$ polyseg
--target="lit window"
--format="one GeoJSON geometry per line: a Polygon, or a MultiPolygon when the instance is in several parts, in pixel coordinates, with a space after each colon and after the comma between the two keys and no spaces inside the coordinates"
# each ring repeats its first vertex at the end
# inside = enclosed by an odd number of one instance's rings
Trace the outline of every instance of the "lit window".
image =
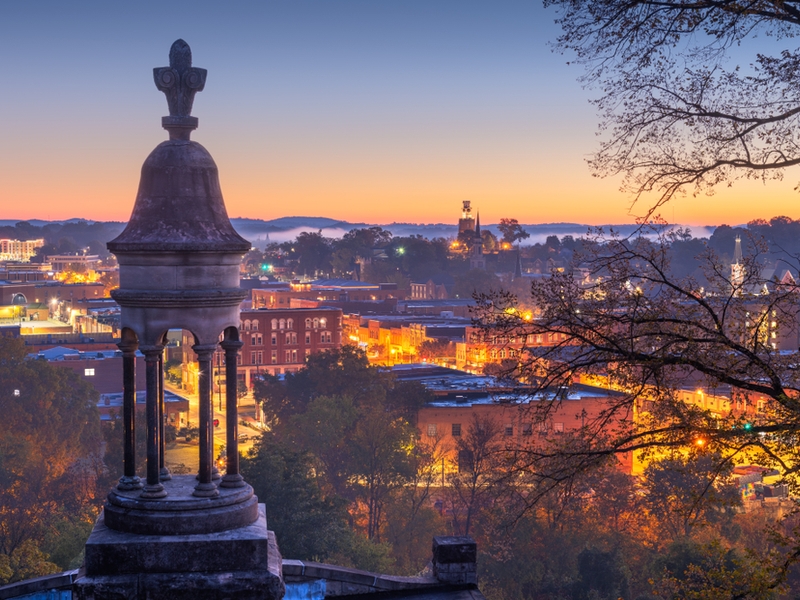
{"type": "Polygon", "coordinates": [[[95,376],[95,369],[93,368],[85,368],[84,373],[84,374],[86,377],[95,376]]]}
{"type": "Polygon", "coordinates": [[[428,437],[436,437],[437,433],[437,428],[436,424],[428,424],[427,427],[427,433],[428,437]]]}
{"type": "Polygon", "coordinates": [[[554,432],[557,433],[563,433],[564,431],[564,423],[562,422],[558,422],[554,423],[554,432]]]}

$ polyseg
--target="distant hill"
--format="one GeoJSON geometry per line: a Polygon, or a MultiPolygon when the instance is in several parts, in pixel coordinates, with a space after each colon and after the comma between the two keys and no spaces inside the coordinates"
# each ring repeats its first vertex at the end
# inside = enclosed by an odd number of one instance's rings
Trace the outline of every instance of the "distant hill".
{"type": "MultiPolygon", "coordinates": [[[[375,226],[364,222],[356,223],[324,217],[290,216],[269,220],[236,217],[231,219],[232,224],[241,235],[259,247],[269,242],[281,242],[293,239],[303,231],[313,232],[320,231],[327,237],[340,237],[352,229],[375,226]]],[[[428,239],[439,238],[454,238],[457,234],[457,225],[453,223],[436,223],[432,224],[395,222],[377,225],[389,231],[396,237],[403,237],[420,235],[428,239]]],[[[591,227],[585,224],[559,222],[561,223],[522,224],[523,228],[531,235],[523,244],[543,243],[548,236],[557,235],[560,239],[567,234],[577,238],[586,235],[591,227]]],[[[38,228],[54,224],[69,226],[84,223],[88,224],[109,225],[108,231],[113,231],[115,236],[124,227],[124,223],[112,222],[102,222],[76,218],[60,221],[47,221],[38,219],[26,220],[31,225],[38,228]]],[[[623,236],[636,231],[637,225],[606,225],[605,229],[612,228],[623,236]]],[[[13,227],[22,220],[16,219],[0,220],[0,227],[13,227]]],[[[695,235],[706,237],[710,235],[714,228],[699,228],[695,235]]],[[[481,227],[490,230],[496,235],[500,235],[496,224],[486,224],[481,227]]],[[[110,240],[97,240],[104,243],[110,240]]]]}

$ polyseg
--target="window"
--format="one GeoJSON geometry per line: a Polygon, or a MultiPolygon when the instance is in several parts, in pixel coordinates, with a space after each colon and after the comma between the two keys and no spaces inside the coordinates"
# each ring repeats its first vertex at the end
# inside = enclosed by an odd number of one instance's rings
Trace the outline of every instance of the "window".
{"type": "Polygon", "coordinates": [[[436,437],[437,433],[437,428],[436,424],[428,424],[427,427],[427,436],[430,437],[436,437]]]}
{"type": "Polygon", "coordinates": [[[472,472],[473,468],[474,460],[474,454],[469,449],[463,449],[458,452],[458,472],[472,472]]]}
{"type": "Polygon", "coordinates": [[[306,332],[305,337],[305,342],[306,344],[310,344],[311,342],[311,336],[310,332],[306,332]]]}
{"type": "Polygon", "coordinates": [[[277,364],[278,360],[278,351],[276,350],[272,350],[271,355],[271,363],[273,364],[277,364]]]}
{"type": "Polygon", "coordinates": [[[298,361],[298,354],[296,349],[291,351],[292,355],[291,360],[292,363],[297,363],[298,361]]]}
{"type": "Polygon", "coordinates": [[[287,329],[293,329],[293,319],[288,319],[287,322],[287,329]]]}
{"type": "Polygon", "coordinates": [[[93,376],[95,376],[95,369],[93,368],[85,368],[84,371],[84,376],[88,377],[93,376]]]}
{"type": "Polygon", "coordinates": [[[263,345],[263,338],[262,334],[251,334],[251,345],[255,346],[259,346],[263,345]]]}
{"type": "Polygon", "coordinates": [[[332,339],[332,333],[330,332],[321,332],[320,337],[320,342],[323,343],[331,343],[332,339]]]}
{"type": "Polygon", "coordinates": [[[285,344],[288,345],[296,345],[297,343],[297,334],[293,332],[287,332],[286,335],[285,340],[285,344]]]}
{"type": "Polygon", "coordinates": [[[306,329],[310,329],[312,325],[311,326],[312,322],[311,318],[306,318],[305,321],[305,327],[306,329]]]}
{"type": "Polygon", "coordinates": [[[319,321],[320,327],[322,328],[326,328],[326,320],[325,318],[321,318],[319,321]]]}
{"type": "Polygon", "coordinates": [[[285,350],[285,358],[284,362],[287,363],[291,362],[291,350],[285,350]]]}
{"type": "Polygon", "coordinates": [[[314,318],[313,321],[313,328],[316,329],[319,327],[319,320],[318,318],[314,318]]]}
{"type": "Polygon", "coordinates": [[[306,360],[309,357],[311,352],[310,349],[305,349],[305,354],[306,360]]]}
{"type": "Polygon", "coordinates": [[[554,423],[554,431],[555,433],[560,434],[564,432],[564,423],[562,422],[558,422],[554,423]]]}
{"type": "Polygon", "coordinates": [[[250,364],[257,364],[256,361],[256,353],[255,351],[251,351],[250,356],[250,364]]]}
{"type": "Polygon", "coordinates": [[[286,322],[285,319],[279,319],[279,329],[284,331],[286,322]]]}
{"type": "Polygon", "coordinates": [[[523,423],[522,426],[522,435],[525,436],[531,436],[532,434],[532,423],[523,423]]]}
{"type": "Polygon", "coordinates": [[[459,423],[453,423],[451,426],[451,433],[453,437],[460,437],[461,435],[461,424],[459,423]]]}
{"type": "Polygon", "coordinates": [[[258,327],[259,325],[258,321],[254,319],[251,323],[251,327],[253,331],[258,331],[258,327]]]}
{"type": "Polygon", "coordinates": [[[244,329],[247,331],[249,331],[251,326],[251,321],[249,320],[245,320],[244,325],[244,329]]]}
{"type": "Polygon", "coordinates": [[[506,437],[510,437],[513,436],[513,425],[511,424],[506,424],[504,429],[504,433],[506,437]]]}
{"type": "Polygon", "coordinates": [[[274,331],[271,335],[271,345],[273,345],[273,346],[277,345],[277,333],[274,333],[274,331]]]}
{"type": "Polygon", "coordinates": [[[277,319],[272,319],[271,322],[271,329],[276,330],[278,327],[278,323],[277,319]]]}

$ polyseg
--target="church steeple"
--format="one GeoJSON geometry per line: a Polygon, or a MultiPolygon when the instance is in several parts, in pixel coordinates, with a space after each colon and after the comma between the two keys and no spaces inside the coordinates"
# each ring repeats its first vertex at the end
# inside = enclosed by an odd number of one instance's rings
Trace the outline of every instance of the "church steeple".
{"type": "Polygon", "coordinates": [[[482,270],[486,268],[486,263],[483,254],[483,241],[480,226],[480,216],[478,211],[476,219],[476,224],[474,232],[474,240],[470,260],[470,269],[480,269],[482,270]]]}
{"type": "MultiPolygon", "coordinates": [[[[745,270],[741,245],[741,239],[738,234],[735,239],[735,246],[733,260],[731,267],[731,285],[735,288],[741,288],[745,277],[745,270]]],[[[740,289],[736,290],[737,295],[741,293],[740,289]]]]}

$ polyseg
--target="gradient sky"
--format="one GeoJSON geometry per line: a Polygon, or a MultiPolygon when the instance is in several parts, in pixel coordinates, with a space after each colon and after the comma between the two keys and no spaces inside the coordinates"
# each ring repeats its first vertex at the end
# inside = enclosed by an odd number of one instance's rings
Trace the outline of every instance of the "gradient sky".
{"type": "MultiPolygon", "coordinates": [[[[368,222],[452,222],[459,216],[461,200],[470,198],[486,224],[511,216],[525,223],[574,222],[595,224],[632,222],[629,197],[618,192],[619,181],[593,179],[584,160],[597,146],[595,113],[588,101],[592,94],[575,82],[581,71],[547,46],[557,35],[553,11],[545,11],[536,0],[477,2],[465,0],[436,2],[379,0],[134,2],[39,0],[0,0],[0,219],[61,219],[74,217],[126,221],[133,206],[141,164],[152,148],[167,137],[159,122],[167,112],[165,97],[154,86],[151,68],[167,65],[170,44],[180,36],[192,46],[195,66],[209,69],[206,89],[196,96],[193,113],[201,122],[193,138],[208,148],[217,162],[229,215],[266,219],[300,215],[368,222]]],[[[790,172],[782,183],[738,183],[709,197],[678,199],[661,212],[669,221],[690,224],[734,224],[781,214],[797,218],[795,180],[790,172]]]]}

